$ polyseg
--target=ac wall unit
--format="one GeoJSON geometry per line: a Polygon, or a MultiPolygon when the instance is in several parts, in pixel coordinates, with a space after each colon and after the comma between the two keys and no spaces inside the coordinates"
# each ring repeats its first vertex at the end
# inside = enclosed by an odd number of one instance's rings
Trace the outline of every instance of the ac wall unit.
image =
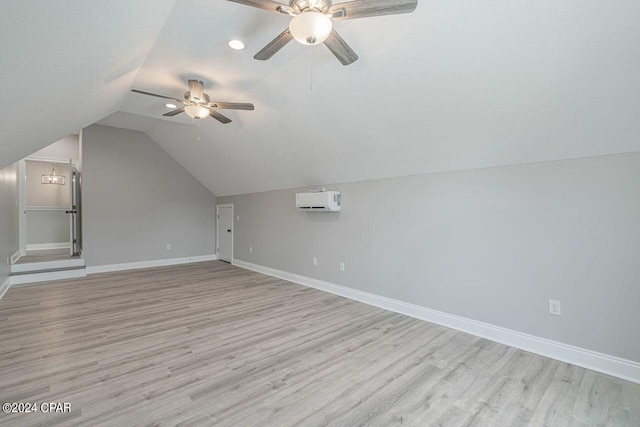
{"type": "Polygon", "coordinates": [[[340,211],[341,203],[341,195],[339,191],[324,191],[320,192],[296,193],[296,206],[299,210],[310,211],[340,211]]]}

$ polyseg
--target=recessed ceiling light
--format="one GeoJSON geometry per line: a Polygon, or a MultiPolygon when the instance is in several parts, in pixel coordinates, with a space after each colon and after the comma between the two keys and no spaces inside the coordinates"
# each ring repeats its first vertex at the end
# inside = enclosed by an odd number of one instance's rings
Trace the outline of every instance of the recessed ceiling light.
{"type": "Polygon", "coordinates": [[[169,103],[168,103],[164,105],[168,108],[174,109],[177,108],[177,105],[169,103]]]}
{"type": "Polygon", "coordinates": [[[245,48],[245,46],[243,42],[239,40],[230,40],[228,44],[230,48],[234,49],[235,50],[241,50],[245,48]]]}

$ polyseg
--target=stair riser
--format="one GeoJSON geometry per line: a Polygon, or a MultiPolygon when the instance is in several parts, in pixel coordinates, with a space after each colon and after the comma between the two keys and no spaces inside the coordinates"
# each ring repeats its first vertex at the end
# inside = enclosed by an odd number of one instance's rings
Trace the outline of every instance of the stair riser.
{"type": "Polygon", "coordinates": [[[61,270],[45,272],[25,274],[13,275],[10,277],[11,285],[16,285],[49,281],[68,279],[74,278],[87,277],[86,268],[77,268],[75,269],[61,270]]]}
{"type": "Polygon", "coordinates": [[[83,258],[76,259],[53,261],[32,263],[18,264],[13,264],[11,267],[11,273],[19,273],[37,271],[57,269],[66,269],[71,268],[84,267],[85,263],[83,258]]]}

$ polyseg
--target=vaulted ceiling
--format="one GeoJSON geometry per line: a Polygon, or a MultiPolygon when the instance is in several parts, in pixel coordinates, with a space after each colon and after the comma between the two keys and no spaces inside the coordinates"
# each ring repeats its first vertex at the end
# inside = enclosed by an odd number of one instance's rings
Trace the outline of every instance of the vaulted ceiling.
{"type": "Polygon", "coordinates": [[[217,196],[281,188],[600,155],[640,150],[640,3],[634,0],[603,2],[598,0],[478,1],[420,0],[415,13],[338,22],[334,26],[361,58],[352,65],[342,66],[324,46],[308,47],[292,42],[268,61],[255,61],[252,56],[287,26],[287,17],[221,0],[41,1],[3,3],[0,9],[2,115],[0,119],[0,168],[92,122],[144,131],[217,196]],[[212,119],[193,121],[184,115],[163,119],[164,100],[128,92],[132,88],[182,98],[188,77],[204,79],[206,92],[216,101],[254,102],[256,111],[224,111],[234,121],[225,126],[212,119]],[[226,43],[235,37],[245,41],[246,50],[231,51],[226,43]]]}

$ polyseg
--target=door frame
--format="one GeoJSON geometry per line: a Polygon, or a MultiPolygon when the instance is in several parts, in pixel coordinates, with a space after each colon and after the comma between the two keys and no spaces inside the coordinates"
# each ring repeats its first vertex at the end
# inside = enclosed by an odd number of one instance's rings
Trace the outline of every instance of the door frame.
{"type": "MultiPolygon", "coordinates": [[[[26,174],[26,161],[40,162],[49,163],[68,164],[72,165],[71,173],[74,165],[77,169],[80,162],[75,160],[49,157],[33,156],[29,156],[22,159],[18,162],[18,198],[19,248],[20,256],[26,256],[27,250],[27,222],[26,217],[27,213],[26,194],[27,179],[26,174]]],[[[71,248],[73,246],[72,238],[70,239],[71,248]]],[[[72,178],[71,174],[68,178],[72,178]]]]}
{"type": "Polygon", "coordinates": [[[18,162],[18,210],[19,218],[18,216],[19,224],[19,248],[20,256],[26,256],[26,232],[27,234],[26,225],[26,162],[24,158],[18,162]]]}
{"type": "Polygon", "coordinates": [[[232,225],[231,230],[231,265],[234,261],[234,238],[235,228],[234,203],[228,203],[226,204],[217,204],[216,207],[216,258],[219,259],[219,243],[220,229],[219,230],[220,221],[219,220],[220,208],[231,208],[232,225]]]}

